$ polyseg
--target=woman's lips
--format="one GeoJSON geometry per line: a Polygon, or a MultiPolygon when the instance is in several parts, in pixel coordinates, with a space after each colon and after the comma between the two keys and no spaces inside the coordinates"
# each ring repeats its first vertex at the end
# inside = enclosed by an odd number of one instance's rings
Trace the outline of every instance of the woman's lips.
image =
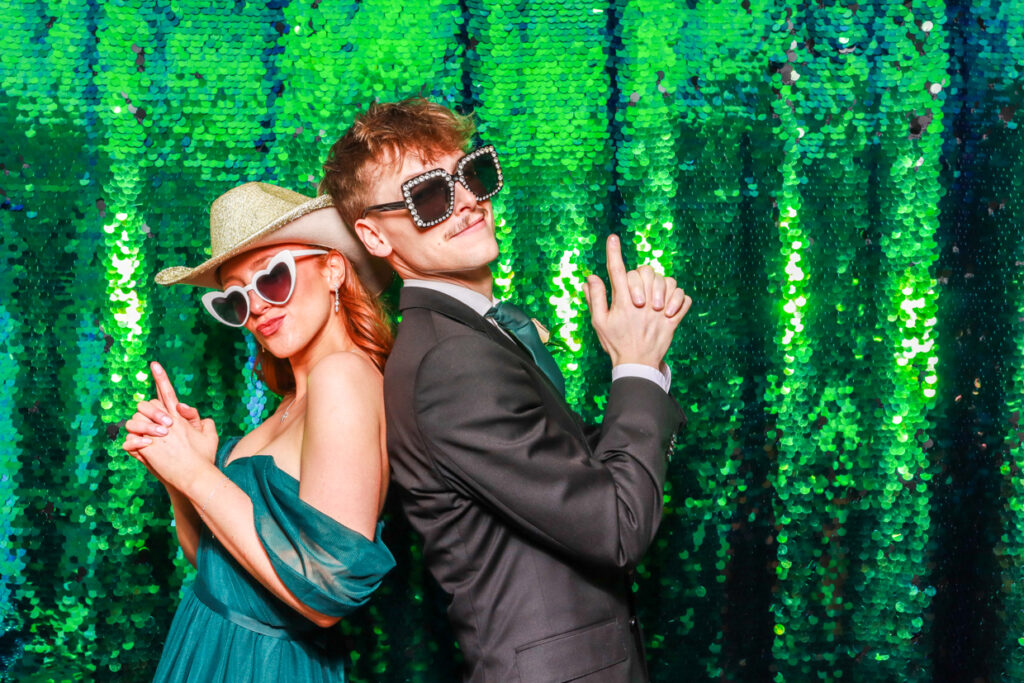
{"type": "Polygon", "coordinates": [[[259,333],[265,337],[272,335],[280,328],[284,320],[284,316],[279,316],[258,325],[256,329],[259,333]]]}

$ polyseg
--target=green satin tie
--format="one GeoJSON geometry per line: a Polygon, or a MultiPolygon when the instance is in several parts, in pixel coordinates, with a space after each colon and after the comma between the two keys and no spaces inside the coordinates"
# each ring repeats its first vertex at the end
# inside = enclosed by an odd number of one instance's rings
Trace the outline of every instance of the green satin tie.
{"type": "Polygon", "coordinates": [[[544,345],[534,324],[528,315],[513,304],[506,302],[500,302],[486,313],[484,317],[493,318],[498,325],[516,339],[528,350],[537,366],[543,371],[563,396],[565,391],[564,378],[552,355],[544,345]]]}

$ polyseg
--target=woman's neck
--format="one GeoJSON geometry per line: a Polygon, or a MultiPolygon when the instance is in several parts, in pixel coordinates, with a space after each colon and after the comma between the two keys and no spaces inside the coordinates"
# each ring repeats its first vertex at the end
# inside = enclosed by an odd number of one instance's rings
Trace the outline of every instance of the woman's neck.
{"type": "Polygon", "coordinates": [[[334,353],[354,351],[358,349],[340,318],[334,317],[331,324],[326,326],[307,346],[288,359],[295,379],[295,392],[296,400],[305,395],[306,391],[309,373],[316,364],[325,357],[334,353]]]}

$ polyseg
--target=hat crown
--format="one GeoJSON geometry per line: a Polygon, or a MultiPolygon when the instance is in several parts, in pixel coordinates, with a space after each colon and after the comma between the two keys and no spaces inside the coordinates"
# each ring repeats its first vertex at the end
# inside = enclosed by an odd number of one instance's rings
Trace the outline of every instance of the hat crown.
{"type": "Polygon", "coordinates": [[[217,258],[259,234],[268,224],[284,216],[304,203],[309,202],[310,198],[291,190],[260,182],[250,182],[231,189],[216,199],[211,205],[210,218],[211,256],[217,258]]]}

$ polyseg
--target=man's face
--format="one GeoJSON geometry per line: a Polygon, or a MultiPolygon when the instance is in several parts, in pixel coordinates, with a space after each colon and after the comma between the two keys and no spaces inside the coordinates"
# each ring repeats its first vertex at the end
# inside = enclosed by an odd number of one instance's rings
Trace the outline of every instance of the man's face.
{"type": "MultiPolygon", "coordinates": [[[[453,214],[442,222],[427,228],[417,228],[408,209],[372,212],[355,223],[356,231],[371,252],[388,260],[402,279],[422,279],[446,281],[465,285],[490,280],[489,264],[498,257],[498,249],[494,228],[494,219],[490,200],[480,201],[460,183],[455,182],[453,214]]],[[[402,183],[425,172],[439,168],[453,174],[464,152],[453,151],[434,160],[426,161],[413,154],[407,154],[401,166],[392,162],[382,168],[371,196],[371,205],[402,201],[402,183]]]]}

